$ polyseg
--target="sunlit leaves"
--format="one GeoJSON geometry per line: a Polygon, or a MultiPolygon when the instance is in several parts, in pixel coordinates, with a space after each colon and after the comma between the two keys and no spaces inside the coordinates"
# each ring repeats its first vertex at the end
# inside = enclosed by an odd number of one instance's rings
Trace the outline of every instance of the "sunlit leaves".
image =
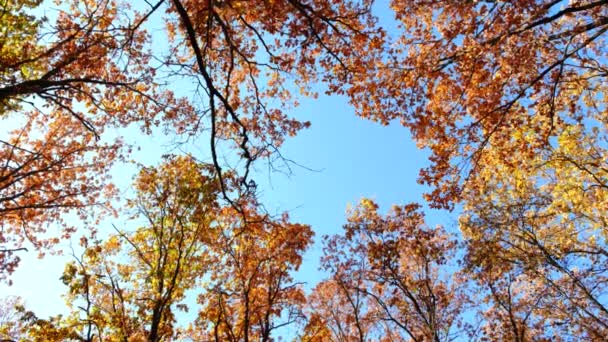
{"type": "Polygon", "coordinates": [[[410,128],[417,143],[431,152],[431,165],[421,171],[420,181],[433,189],[427,197],[433,207],[450,208],[461,199],[461,191],[469,185],[468,177],[484,167],[480,159],[491,139],[495,148],[504,150],[505,154],[529,153],[502,143],[512,128],[527,125],[529,121],[544,118],[546,124],[530,126],[531,139],[547,147],[549,139],[560,134],[559,122],[580,122],[591,128],[587,120],[597,120],[597,127],[604,130],[606,82],[605,62],[607,54],[605,39],[607,6],[601,1],[510,1],[506,2],[480,1],[444,1],[440,2],[418,1],[392,1],[391,5],[403,29],[395,36],[395,43],[388,47],[390,57],[379,64],[368,64],[366,71],[351,81],[346,89],[360,115],[384,123],[397,119],[410,128]]]}
{"type": "MultiPolygon", "coordinates": [[[[558,125],[560,133],[549,147],[535,145],[535,139],[530,139],[529,126],[514,127],[510,139],[498,147],[492,142],[481,160],[484,169],[470,181],[476,185],[463,193],[466,202],[464,215],[461,219],[461,227],[465,236],[469,241],[469,262],[475,278],[496,288],[489,298],[496,302],[510,291],[517,291],[518,295],[513,297],[514,312],[529,318],[527,323],[529,332],[539,335],[551,326],[563,334],[581,334],[594,338],[604,331],[607,317],[603,298],[606,292],[606,205],[607,187],[605,135],[595,128],[587,130],[582,123],[558,125]],[[528,149],[535,153],[506,156],[501,148],[515,146],[524,151],[528,149]]],[[[543,120],[539,120],[529,124],[543,124],[543,120]]]]}

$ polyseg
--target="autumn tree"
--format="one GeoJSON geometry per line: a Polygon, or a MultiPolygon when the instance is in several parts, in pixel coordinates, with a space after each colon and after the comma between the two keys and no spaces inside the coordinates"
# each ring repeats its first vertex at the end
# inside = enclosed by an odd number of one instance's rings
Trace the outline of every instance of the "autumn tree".
{"type": "Polygon", "coordinates": [[[343,341],[365,341],[371,339],[426,341],[449,341],[457,334],[462,334],[462,313],[465,308],[465,282],[460,279],[452,260],[457,247],[455,240],[440,227],[432,228],[424,226],[424,218],[417,204],[394,207],[385,217],[379,213],[377,204],[365,198],[358,206],[349,212],[348,222],[344,227],[344,234],[326,238],[322,268],[330,273],[331,278],[317,287],[311,298],[312,318],[324,321],[332,336],[330,340],[343,341]]]}
{"type": "Polygon", "coordinates": [[[605,131],[606,100],[606,36],[608,7],[604,1],[557,1],[549,0],[527,1],[394,1],[390,3],[402,31],[395,34],[394,43],[387,48],[388,57],[381,63],[368,64],[365,72],[350,80],[342,90],[349,94],[359,114],[385,124],[396,118],[410,128],[419,146],[429,148],[431,165],[421,171],[420,181],[433,187],[427,198],[434,207],[450,208],[460,200],[462,190],[472,182],[469,178],[484,167],[481,157],[489,146],[493,145],[505,154],[535,154],[534,146],[550,147],[552,139],[563,132],[562,124],[576,122],[605,131]],[[527,146],[513,146],[508,144],[511,128],[527,125],[530,142],[527,146]]]}
{"type": "Polygon", "coordinates": [[[464,207],[461,228],[467,241],[471,274],[487,292],[487,299],[493,303],[491,328],[494,338],[526,340],[554,336],[585,336],[592,340],[605,334],[605,251],[606,143],[606,56],[607,5],[605,1],[559,1],[461,2],[393,1],[391,5],[404,30],[389,51],[391,58],[353,82],[349,91],[361,115],[383,122],[398,119],[411,130],[420,147],[429,147],[431,166],[421,171],[420,181],[433,187],[427,198],[432,206],[451,209],[460,201],[464,207]],[[499,315],[507,328],[496,329],[499,315]],[[376,90],[369,97],[363,90],[371,87],[376,90]]]}
{"type": "Polygon", "coordinates": [[[143,168],[135,182],[136,198],[128,203],[135,210],[134,218],[139,218],[142,226],[131,232],[116,227],[116,233],[104,241],[88,243],[85,239],[85,253],[66,266],[62,279],[69,288],[67,302],[74,310],[72,316],[65,319],[74,321],[73,326],[80,325],[81,336],[88,341],[121,341],[134,338],[158,341],[176,337],[174,311],[184,299],[186,290],[192,288],[198,279],[206,273],[207,261],[205,244],[209,241],[219,206],[217,202],[219,187],[209,166],[198,163],[187,157],[173,157],[157,168],[143,168]]]}
{"type": "MultiPolygon", "coordinates": [[[[61,279],[68,287],[66,299],[71,314],[43,319],[28,311],[22,314],[22,336],[37,341],[60,341],[69,340],[92,341],[157,341],[184,338],[220,340],[260,340],[270,341],[276,330],[293,322],[301,317],[300,309],[305,300],[304,292],[292,279],[292,273],[299,267],[303,253],[311,243],[312,231],[308,226],[290,223],[286,214],[275,220],[266,214],[258,213],[253,200],[245,207],[249,210],[242,213],[230,204],[222,205],[221,188],[212,165],[200,163],[190,157],[170,157],[157,168],[143,168],[134,184],[136,198],[128,202],[132,220],[140,226],[135,231],[115,227],[115,233],[103,239],[93,237],[81,239],[83,253],[73,252],[74,261],[67,264],[61,279]],[[187,312],[200,306],[196,323],[188,327],[177,321],[180,312],[187,312]],[[187,290],[198,295],[198,305],[186,299],[187,290]]],[[[238,179],[232,179],[233,188],[238,188],[238,179]]]]}
{"type": "MultiPolygon", "coordinates": [[[[369,308],[369,300],[365,293],[349,286],[341,279],[329,279],[317,284],[307,299],[306,316],[306,322],[300,340],[310,342],[319,341],[366,341],[377,332],[378,319],[369,308]]],[[[363,284],[362,273],[355,274],[357,284],[363,284]]]]}
{"type": "MultiPolygon", "coordinates": [[[[606,174],[604,167],[606,151],[601,142],[603,135],[586,132],[582,125],[574,124],[565,128],[550,149],[514,162],[498,149],[490,148],[482,159],[486,165],[475,181],[478,185],[465,193],[471,200],[467,202],[461,224],[464,235],[470,242],[468,259],[475,277],[492,278],[501,283],[510,280],[518,284],[520,296],[538,299],[528,320],[540,320],[563,336],[586,336],[589,340],[598,339],[606,334],[607,305],[606,300],[606,233],[606,174]]],[[[529,135],[525,126],[513,129],[511,145],[528,144],[529,135]]]]}
{"type": "Polygon", "coordinates": [[[92,212],[85,207],[100,204],[106,205],[114,192],[107,175],[112,164],[126,152],[121,139],[100,141],[100,137],[106,129],[124,126],[137,120],[143,128],[149,127],[154,117],[162,111],[169,115],[176,110],[171,104],[175,102],[170,93],[157,92],[147,50],[144,46],[147,38],[144,32],[135,30],[144,18],[129,22],[121,14],[125,9],[113,1],[66,2],[56,13],[56,22],[50,23],[31,14],[42,1],[21,1],[7,0],[0,3],[0,118],[7,129],[0,133],[0,278],[5,279],[15,268],[19,260],[17,252],[26,249],[28,245],[43,251],[72,234],[75,228],[60,221],[68,213],[91,217],[92,212]],[[48,225],[59,227],[51,230],[48,225]]]}
{"type": "Polygon", "coordinates": [[[0,170],[0,279],[5,280],[13,272],[19,261],[18,251],[26,250],[29,245],[39,250],[46,250],[58,242],[60,238],[69,237],[77,228],[63,220],[65,214],[72,213],[84,219],[92,217],[89,206],[97,204],[97,215],[103,212],[108,199],[114,195],[114,189],[108,185],[107,173],[110,166],[107,162],[116,158],[119,153],[114,144],[96,143],[91,135],[82,135],[82,125],[77,120],[54,118],[37,113],[29,118],[25,126],[13,131],[12,136],[8,141],[0,140],[0,157],[3,161],[0,170]],[[38,131],[41,135],[37,137],[30,137],[31,131],[38,131]],[[52,223],[55,227],[47,233],[52,223]]]}
{"type": "Polygon", "coordinates": [[[210,271],[210,277],[206,286],[208,290],[198,296],[197,302],[201,305],[196,322],[189,329],[194,340],[217,341],[272,341],[276,333],[281,333],[280,329],[294,324],[302,318],[302,308],[306,298],[300,283],[295,283],[292,277],[293,272],[297,271],[302,262],[302,255],[311,244],[313,233],[310,227],[305,225],[290,223],[286,214],[276,219],[272,219],[253,211],[254,207],[249,207],[245,218],[231,207],[221,216],[218,225],[218,239],[209,247],[216,258],[210,271]]]}
{"type": "Polygon", "coordinates": [[[173,158],[157,169],[144,169],[136,182],[137,199],[127,205],[143,223],[133,232],[118,226],[109,238],[83,240],[84,253],[67,266],[62,280],[68,285],[73,314],[44,320],[28,313],[26,335],[36,340],[108,340],[189,338],[219,340],[270,340],[280,327],[301,319],[305,298],[292,276],[312,238],[311,228],[265,214],[257,201],[251,169],[260,158],[276,168],[282,142],[310,124],[288,115],[300,95],[314,96],[317,81],[327,82],[329,93],[347,94],[361,116],[386,124],[396,119],[411,130],[417,143],[430,152],[430,166],[421,171],[419,181],[431,187],[427,199],[433,208],[462,209],[460,224],[464,249],[442,227],[427,227],[417,204],[395,207],[386,215],[379,214],[377,205],[367,199],[351,212],[344,234],[327,238],[322,266],[331,276],[315,288],[304,313],[308,319],[301,339],[346,341],[367,339],[441,341],[459,337],[517,341],[582,338],[599,341],[608,334],[606,203],[608,184],[606,32],[608,28],[608,3],[604,0],[552,1],[390,1],[401,30],[389,40],[371,12],[372,1],[281,0],[261,1],[159,0],[131,9],[126,2],[109,0],[72,1],[58,5],[56,21],[33,16],[40,0],[5,0],[0,5],[0,118],[13,128],[0,135],[0,280],[7,280],[19,262],[18,253],[31,245],[42,252],[73,234],[76,228],[63,219],[71,213],[86,219],[101,213],[90,206],[109,208],[115,191],[108,176],[111,166],[129,153],[120,139],[103,139],[105,132],[135,123],[150,135],[159,126],[179,144],[207,139],[210,166],[187,157],[173,158]],[[184,309],[185,290],[197,288],[199,309],[196,322],[183,330],[177,328],[176,309],[184,309]],[[163,51],[154,50],[145,26],[155,17],[164,21],[167,43],[163,51]],[[482,322],[479,331],[465,324],[462,311],[473,303],[482,322]],[[191,94],[179,99],[170,91],[174,80],[189,82],[191,94]],[[474,283],[480,295],[465,302],[468,281],[474,283]],[[466,268],[459,269],[454,256],[463,254],[466,268]]]}

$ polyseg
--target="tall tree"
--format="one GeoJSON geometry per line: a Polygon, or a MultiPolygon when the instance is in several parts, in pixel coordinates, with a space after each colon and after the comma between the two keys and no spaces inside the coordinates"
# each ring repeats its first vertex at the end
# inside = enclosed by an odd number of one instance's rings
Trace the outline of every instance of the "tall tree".
{"type": "Polygon", "coordinates": [[[462,313],[465,307],[465,282],[459,278],[458,273],[450,269],[450,263],[457,246],[455,241],[440,227],[432,228],[424,226],[424,217],[416,204],[394,207],[385,217],[378,213],[378,205],[365,198],[349,215],[344,234],[327,238],[321,267],[332,275],[328,284],[320,285],[313,297],[312,308],[320,307],[324,309],[314,314],[324,319],[335,341],[365,341],[371,338],[389,337],[417,341],[449,341],[457,334],[464,334],[456,328],[462,324],[462,313]],[[332,305],[337,295],[339,307],[332,305]]]}
{"type": "Polygon", "coordinates": [[[173,157],[159,167],[143,169],[135,182],[136,198],[129,202],[142,226],[131,233],[117,228],[117,233],[105,240],[90,244],[84,239],[85,253],[66,266],[62,279],[69,288],[67,302],[73,309],[73,313],[64,324],[80,327],[78,335],[88,341],[123,341],[134,338],[155,341],[176,338],[174,311],[185,297],[185,291],[192,288],[201,277],[206,274],[208,261],[206,243],[212,239],[213,227],[219,208],[217,201],[219,187],[210,167],[196,162],[189,157],[173,157]]]}
{"type": "Polygon", "coordinates": [[[0,339],[3,341],[7,341],[17,340],[21,329],[19,317],[20,315],[20,310],[24,310],[24,303],[22,297],[13,296],[9,296],[0,299],[0,339]]]}
{"type": "MultiPolygon", "coordinates": [[[[338,278],[323,281],[317,285],[309,296],[306,310],[307,318],[300,340],[309,342],[334,341],[366,341],[378,332],[378,318],[369,307],[369,299],[363,291],[358,291],[358,287],[351,287],[342,279],[338,278]]],[[[363,282],[361,273],[355,274],[357,285],[363,282]]],[[[389,330],[384,330],[390,335],[395,335],[389,330]]]]}
{"type": "MultiPolygon", "coordinates": [[[[221,206],[221,188],[212,165],[202,164],[189,157],[170,157],[157,168],[143,168],[135,182],[136,198],[128,203],[134,211],[132,218],[142,226],[133,231],[119,230],[105,239],[82,239],[84,252],[66,265],[62,279],[69,289],[66,298],[70,315],[40,319],[32,312],[23,312],[22,336],[37,341],[62,341],[66,340],[95,341],[160,341],[184,338],[211,340],[271,340],[277,329],[292,323],[301,317],[300,309],[306,298],[299,284],[293,283],[292,274],[300,265],[303,253],[310,244],[313,233],[310,227],[289,222],[287,215],[274,219],[257,212],[253,201],[246,205],[247,211],[239,212],[233,205],[221,206]],[[197,296],[200,310],[195,323],[186,328],[186,322],[177,323],[177,313],[191,310],[198,305],[185,299],[187,291],[197,296]]],[[[233,179],[234,188],[238,187],[237,180],[233,179]]]]}
{"type": "Polygon", "coordinates": [[[32,114],[24,126],[13,131],[8,141],[0,140],[0,256],[0,280],[6,280],[19,263],[19,251],[26,250],[29,245],[43,252],[58,242],[60,238],[68,238],[76,229],[74,223],[69,223],[63,220],[64,214],[73,213],[84,219],[97,216],[105,211],[104,207],[115,192],[113,187],[109,186],[107,174],[111,163],[120,153],[115,144],[96,143],[91,135],[83,134],[83,128],[80,121],[62,117],[57,112],[49,116],[38,113],[32,114]],[[95,204],[99,204],[94,214],[88,207],[95,204]],[[59,228],[48,229],[54,225],[59,228]]]}
{"type": "Polygon", "coordinates": [[[461,191],[471,183],[470,177],[483,168],[482,155],[491,144],[506,154],[528,155],[535,152],[534,146],[551,146],[551,140],[563,132],[562,123],[580,122],[587,127],[597,126],[605,134],[607,81],[606,64],[607,56],[608,4],[602,0],[561,1],[547,0],[523,1],[410,1],[392,0],[391,6],[402,29],[388,49],[388,57],[381,63],[367,64],[363,72],[349,80],[347,91],[360,115],[385,123],[397,119],[410,128],[416,141],[431,152],[431,165],[421,171],[420,181],[433,187],[427,198],[434,207],[450,208],[461,199],[461,191]],[[530,144],[524,146],[509,145],[510,130],[523,125],[529,126],[530,144]]]}
{"type": "MultiPolygon", "coordinates": [[[[468,199],[461,222],[463,233],[469,241],[469,259],[475,277],[496,279],[503,283],[510,281],[531,286],[517,290],[529,298],[539,298],[533,311],[528,314],[530,320],[541,320],[561,335],[586,336],[590,339],[596,339],[606,334],[607,322],[606,282],[607,272],[606,200],[608,193],[604,184],[607,175],[604,166],[607,154],[601,142],[603,135],[590,133],[580,124],[563,125],[564,129],[551,149],[544,149],[531,156],[504,156],[500,149],[489,147],[482,160],[486,166],[482,172],[472,178],[477,185],[464,193],[468,199]]],[[[528,127],[513,128],[511,144],[516,146],[529,144],[528,127]]]]}
{"type": "Polygon", "coordinates": [[[272,341],[276,335],[302,318],[302,307],[306,300],[301,284],[293,282],[292,274],[301,266],[303,254],[312,242],[313,233],[309,226],[290,223],[286,214],[275,220],[255,212],[251,206],[244,217],[232,208],[227,208],[225,213],[219,217],[219,238],[210,247],[216,257],[211,270],[207,291],[198,296],[198,301],[201,306],[196,323],[190,328],[193,340],[218,341],[272,341]]]}

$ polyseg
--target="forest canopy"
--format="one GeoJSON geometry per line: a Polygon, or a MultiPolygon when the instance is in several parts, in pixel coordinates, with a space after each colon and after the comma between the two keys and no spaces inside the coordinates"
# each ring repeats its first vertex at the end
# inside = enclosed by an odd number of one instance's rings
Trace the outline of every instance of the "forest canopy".
{"type": "MultiPolygon", "coordinates": [[[[67,261],[59,281],[65,285],[66,309],[50,317],[40,317],[27,302],[27,295],[0,298],[0,339],[4,341],[275,341],[281,338],[302,341],[605,341],[608,331],[608,0],[421,1],[325,0],[72,0],[66,1],[0,0],[0,282],[9,286],[16,271],[30,272],[21,260],[26,253],[65,255],[67,261]],[[426,192],[420,203],[396,203],[388,209],[361,192],[359,202],[349,208],[342,229],[330,235],[324,228],[293,221],[288,211],[267,210],[260,178],[273,176],[300,164],[282,154],[284,144],[316,122],[314,116],[301,117],[296,109],[300,103],[318,103],[320,96],[346,98],[355,115],[383,126],[402,125],[428,157],[427,164],[413,165],[426,192]],[[170,139],[172,147],[159,148],[153,164],[137,159],[135,151],[151,139],[170,139]],[[301,283],[295,273],[306,263],[317,266],[321,282],[301,283]],[[456,227],[427,224],[440,210],[456,217],[456,227]],[[117,181],[129,167],[139,170],[128,187],[117,181]],[[320,261],[306,258],[316,236],[321,255],[320,261]]],[[[377,154],[389,154],[396,146],[388,146],[377,154]]],[[[348,132],[334,131],[337,140],[348,132]]]]}

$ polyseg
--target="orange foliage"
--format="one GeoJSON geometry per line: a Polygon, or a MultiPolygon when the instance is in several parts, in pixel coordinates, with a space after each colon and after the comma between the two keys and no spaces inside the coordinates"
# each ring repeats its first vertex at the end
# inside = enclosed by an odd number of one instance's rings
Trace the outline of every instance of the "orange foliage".
{"type": "Polygon", "coordinates": [[[136,124],[149,135],[157,125],[183,143],[207,135],[211,165],[202,164],[189,157],[169,157],[159,168],[143,168],[134,185],[138,197],[126,204],[144,224],[132,231],[119,230],[104,240],[82,240],[84,253],[67,266],[63,276],[73,313],[44,320],[21,308],[22,324],[11,324],[10,335],[42,340],[126,341],[180,339],[227,341],[272,340],[282,326],[302,322],[302,341],[448,341],[455,338],[526,341],[587,339],[601,342],[608,333],[607,276],[608,142],[607,0],[426,1],[391,0],[390,5],[402,30],[389,38],[371,12],[372,1],[303,0],[157,0],[133,11],[127,2],[111,0],[70,1],[61,5],[56,22],[49,25],[30,16],[39,0],[11,0],[0,3],[0,119],[8,118],[17,127],[0,138],[0,280],[8,280],[20,260],[17,253],[30,245],[43,252],[75,232],[65,216],[73,213],[84,219],[101,217],[116,193],[107,174],[113,164],[129,155],[121,140],[100,139],[109,129],[136,124]],[[288,115],[300,95],[316,97],[315,83],[327,83],[327,93],[348,95],[359,115],[386,125],[396,119],[410,129],[417,144],[430,152],[430,166],[421,170],[419,181],[431,187],[426,197],[431,207],[452,210],[461,204],[461,242],[442,227],[427,227],[419,205],[396,206],[384,216],[373,201],[364,200],[351,211],[343,234],[326,238],[321,266],[330,276],[315,287],[308,299],[293,277],[314,234],[307,225],[291,223],[287,215],[271,217],[263,212],[250,171],[255,161],[265,157],[271,165],[283,159],[277,149],[290,137],[311,124],[288,115]],[[154,50],[145,28],[154,14],[165,19],[167,57],[154,50]],[[190,311],[185,292],[196,290],[199,311],[188,327],[177,325],[177,310],[190,311]],[[170,90],[172,80],[188,81],[194,92],[186,98],[177,98],[170,90]],[[236,150],[237,167],[221,162],[226,145],[236,150]]]}

